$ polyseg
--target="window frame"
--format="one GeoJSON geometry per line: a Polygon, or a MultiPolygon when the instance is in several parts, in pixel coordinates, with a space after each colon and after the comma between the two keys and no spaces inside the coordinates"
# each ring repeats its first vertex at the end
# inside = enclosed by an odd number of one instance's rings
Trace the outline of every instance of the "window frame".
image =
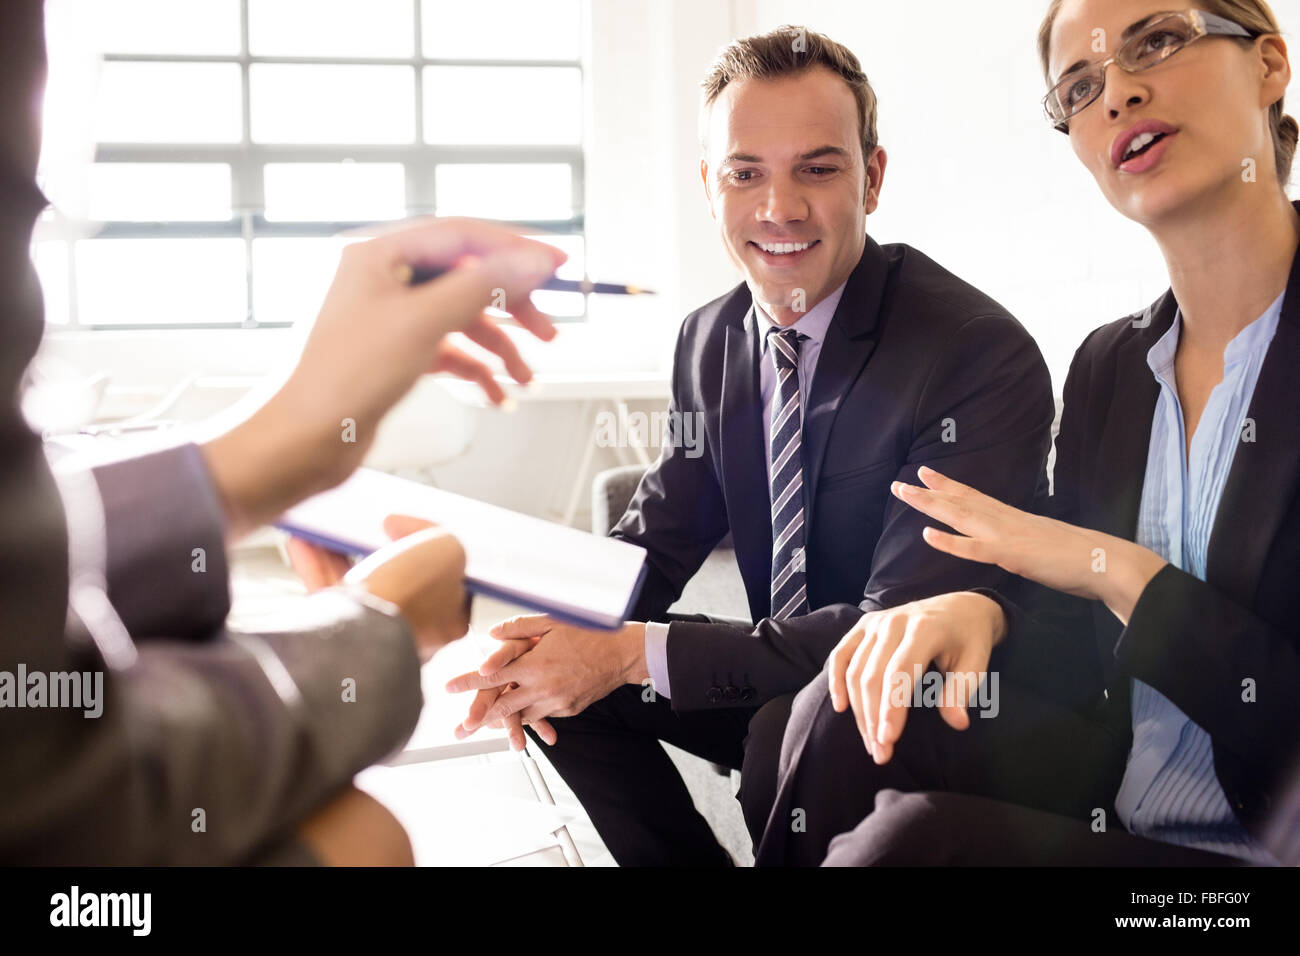
{"type": "MultiPolygon", "coordinates": [[[[258,321],[253,306],[257,278],[253,268],[253,241],[264,238],[325,238],[372,223],[355,221],[268,221],[264,214],[263,167],[268,163],[336,163],[345,161],[402,163],[407,217],[435,215],[436,177],[440,165],[472,163],[497,165],[551,163],[570,166],[573,214],[567,219],[510,221],[521,228],[586,240],[584,197],[587,122],[585,98],[587,70],[583,59],[457,59],[423,56],[423,2],[412,0],[413,55],[404,57],[254,56],[249,51],[249,0],[239,0],[240,48],[238,54],[103,54],[104,62],[149,63],[237,63],[241,70],[241,140],[236,144],[96,143],[94,163],[222,163],[230,166],[232,219],[221,221],[132,222],[116,221],[90,223],[52,218],[39,221],[34,240],[65,242],[68,311],[67,322],[50,325],[51,331],[268,328],[290,328],[292,321],[258,321]],[[79,241],[120,238],[241,238],[244,246],[246,308],[242,322],[81,323],[75,248],[79,241]],[[250,68],[258,64],[353,66],[375,65],[408,67],[414,88],[414,141],[403,144],[268,144],[251,140],[250,68]],[[424,141],[424,69],[437,66],[577,68],[583,95],[580,142],[572,145],[502,145],[488,146],[429,144],[424,141]]],[[[585,322],[589,314],[589,299],[585,294],[579,315],[554,317],[556,322],[585,322]]],[[[578,4],[579,30],[587,30],[586,4],[578,4]]]]}

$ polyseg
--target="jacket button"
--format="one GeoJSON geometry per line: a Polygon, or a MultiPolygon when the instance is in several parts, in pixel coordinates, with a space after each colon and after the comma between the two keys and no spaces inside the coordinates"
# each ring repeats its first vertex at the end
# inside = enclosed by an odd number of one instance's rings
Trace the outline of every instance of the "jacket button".
{"type": "Polygon", "coordinates": [[[722,697],[722,689],[715,685],[708,688],[706,692],[706,700],[710,703],[719,703],[722,697]]]}
{"type": "Polygon", "coordinates": [[[740,690],[733,685],[727,685],[723,691],[726,700],[730,702],[735,702],[739,700],[740,690]]]}
{"type": "Polygon", "coordinates": [[[741,689],[741,702],[747,702],[752,701],[756,695],[756,690],[751,686],[747,685],[741,689]]]}

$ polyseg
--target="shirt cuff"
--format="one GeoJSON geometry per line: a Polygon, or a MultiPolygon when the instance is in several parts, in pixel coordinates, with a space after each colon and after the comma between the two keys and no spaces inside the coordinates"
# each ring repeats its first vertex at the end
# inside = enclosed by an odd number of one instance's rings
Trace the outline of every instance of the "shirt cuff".
{"type": "Polygon", "coordinates": [[[645,625],[645,653],[651,685],[656,695],[671,700],[671,695],[667,662],[667,651],[666,644],[669,632],[669,624],[648,621],[645,625]]]}

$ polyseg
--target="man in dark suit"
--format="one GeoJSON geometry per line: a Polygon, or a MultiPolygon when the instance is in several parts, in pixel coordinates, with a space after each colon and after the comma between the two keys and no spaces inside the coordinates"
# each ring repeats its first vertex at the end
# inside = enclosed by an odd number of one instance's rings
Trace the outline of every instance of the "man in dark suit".
{"type": "Polygon", "coordinates": [[[612,534],[646,548],[650,570],[631,623],[614,635],[564,627],[547,618],[523,617],[497,627],[506,644],[476,673],[453,681],[452,690],[480,689],[464,729],[489,721],[524,722],[578,796],[618,862],[716,864],[727,860],[658,741],[662,740],[743,772],[741,799],[754,833],[765,823],[777,769],[746,762],[746,734],[781,738],[791,695],[819,673],[829,651],[864,612],[947,591],[997,583],[999,572],[937,554],[921,540],[922,519],[889,496],[890,483],[928,462],[1027,506],[1041,490],[1053,411],[1049,374],[1031,337],[1001,306],[911,247],[879,245],[865,235],[865,217],[877,207],[887,157],[876,141],[875,97],[852,52],[818,34],[786,29],[736,42],[721,53],[705,81],[706,147],[700,170],[715,219],[746,283],[688,316],[680,330],[673,371],[671,413],[699,421],[704,453],[668,442],[612,534]],[[730,530],[756,629],[698,619],[662,623],[690,577],[730,530]]]}

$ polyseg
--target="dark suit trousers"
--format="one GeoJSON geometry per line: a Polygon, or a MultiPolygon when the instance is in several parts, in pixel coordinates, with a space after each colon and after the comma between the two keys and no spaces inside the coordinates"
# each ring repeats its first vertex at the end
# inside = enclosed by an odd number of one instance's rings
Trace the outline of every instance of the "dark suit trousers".
{"type": "MultiPolygon", "coordinates": [[[[785,734],[753,734],[748,745],[756,765],[763,764],[758,751],[779,754],[776,773],[768,778],[756,775],[744,807],[755,842],[757,865],[820,865],[837,836],[855,831],[874,810],[879,792],[889,790],[910,793],[930,791],[972,795],[1077,821],[1085,835],[1100,810],[1108,831],[1123,831],[1112,804],[1127,761],[1127,740],[1119,740],[1103,725],[1037,695],[1001,676],[997,716],[984,718],[972,707],[968,730],[954,731],[933,708],[911,708],[890,762],[878,767],[867,752],[850,710],[838,715],[830,705],[825,672],[795,696],[785,734]],[[771,787],[767,795],[755,792],[764,785],[771,787]],[[772,810],[763,818],[764,803],[772,810]]],[[[924,831],[908,831],[922,842],[915,851],[926,860],[942,850],[943,828],[933,827],[934,840],[926,842],[924,831]]],[[[879,820],[865,831],[879,843],[879,820]]]]}
{"type": "Polygon", "coordinates": [[[669,865],[726,866],[732,862],[693,803],[683,780],[661,745],[661,740],[716,763],[742,771],[741,807],[747,799],[749,779],[770,781],[754,792],[769,795],[776,776],[777,751],[766,746],[747,756],[747,737],[757,710],[765,739],[780,735],[789,698],[758,709],[750,707],[676,713],[666,698],[643,699],[643,687],[627,684],[572,718],[550,718],[558,739],[554,746],[543,745],[529,727],[529,734],[577,796],[616,861],[623,866],[669,865]],[[780,717],[781,728],[768,727],[760,720],[771,713],[780,717]]]}
{"type": "Polygon", "coordinates": [[[823,866],[1045,866],[1209,867],[1246,865],[1243,860],[1139,837],[1127,832],[1113,818],[1105,832],[1094,831],[1088,821],[968,794],[882,790],[877,796],[874,810],[857,827],[832,839],[823,866]]]}

